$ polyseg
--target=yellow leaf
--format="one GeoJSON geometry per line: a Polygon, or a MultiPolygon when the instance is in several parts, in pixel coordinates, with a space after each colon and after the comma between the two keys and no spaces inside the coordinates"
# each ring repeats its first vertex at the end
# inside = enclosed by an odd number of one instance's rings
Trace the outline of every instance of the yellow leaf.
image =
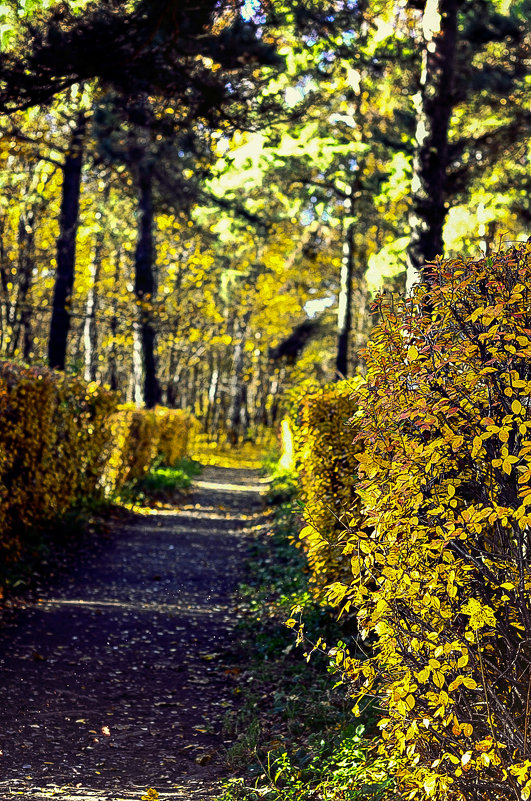
{"type": "Polygon", "coordinates": [[[442,688],[444,684],[444,675],[442,672],[435,670],[432,677],[434,683],[438,688],[442,688]]]}
{"type": "Polygon", "coordinates": [[[514,414],[519,414],[521,413],[523,408],[522,405],[519,400],[515,399],[514,399],[511,405],[511,408],[514,414]]]}
{"type": "Polygon", "coordinates": [[[412,362],[418,359],[419,354],[418,350],[416,346],[413,345],[408,348],[407,354],[407,358],[409,362],[412,362]]]}

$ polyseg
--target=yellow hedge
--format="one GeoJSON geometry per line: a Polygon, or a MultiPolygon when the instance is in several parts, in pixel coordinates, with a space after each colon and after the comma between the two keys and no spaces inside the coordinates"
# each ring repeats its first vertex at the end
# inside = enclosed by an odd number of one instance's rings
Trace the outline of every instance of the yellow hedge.
{"type": "Polygon", "coordinates": [[[183,410],[174,410],[159,406],[153,410],[139,409],[129,404],[120,406],[117,412],[112,416],[111,425],[114,432],[114,448],[108,456],[109,465],[106,474],[106,484],[112,490],[126,483],[142,478],[155,462],[171,467],[189,453],[190,437],[194,427],[195,419],[191,414],[183,410]]]}
{"type": "Polygon", "coordinates": [[[157,451],[157,456],[163,465],[174,467],[178,461],[188,455],[191,437],[195,427],[195,420],[192,415],[183,410],[173,410],[158,406],[155,412],[158,421],[159,439],[157,451]]]}
{"type": "MultiPolygon", "coordinates": [[[[82,497],[93,497],[102,492],[101,482],[110,436],[107,420],[117,406],[114,395],[95,385],[42,368],[28,368],[0,362],[0,525],[3,532],[14,532],[22,528],[33,527],[64,513],[82,497]]],[[[8,543],[16,551],[18,542],[8,535],[3,537],[4,545],[8,543]]]]}
{"type": "Polygon", "coordinates": [[[305,505],[304,516],[306,524],[300,535],[307,554],[314,585],[320,593],[329,583],[349,577],[349,556],[344,553],[346,541],[351,530],[360,528],[359,502],[355,493],[356,474],[358,463],[356,456],[361,447],[352,443],[356,432],[346,424],[356,414],[356,406],[352,399],[353,390],[360,384],[359,378],[303,391],[295,400],[289,422],[293,439],[295,463],[300,479],[302,499],[305,505]]]}
{"type": "Polygon", "coordinates": [[[359,425],[366,443],[360,457],[359,489],[371,531],[363,538],[353,537],[352,577],[348,586],[335,588],[335,597],[356,607],[360,631],[373,645],[369,659],[345,658],[341,663],[362,706],[376,695],[382,713],[380,750],[392,762],[396,788],[391,798],[455,801],[505,801],[531,798],[530,720],[531,700],[531,244],[523,244],[481,259],[437,261],[432,268],[430,286],[417,286],[409,299],[379,302],[381,324],[374,330],[367,351],[368,381],[356,400],[363,412],[359,425]]]}
{"type": "Polygon", "coordinates": [[[118,407],[116,396],[95,384],[87,384],[80,379],[39,367],[25,367],[5,362],[0,364],[0,545],[10,558],[17,558],[21,543],[16,532],[41,526],[62,515],[77,504],[107,496],[128,482],[141,478],[156,461],[171,466],[188,453],[189,438],[195,419],[184,411],[167,409],[143,410],[128,406],[118,407]]]}

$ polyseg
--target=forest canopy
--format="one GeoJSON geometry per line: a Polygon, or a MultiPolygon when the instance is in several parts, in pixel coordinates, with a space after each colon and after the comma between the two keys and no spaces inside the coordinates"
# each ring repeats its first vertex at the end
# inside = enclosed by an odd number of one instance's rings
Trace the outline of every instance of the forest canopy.
{"type": "Polygon", "coordinates": [[[358,352],[368,336],[370,296],[383,287],[396,291],[419,280],[430,281],[429,262],[439,255],[478,255],[497,247],[498,242],[524,240],[529,226],[529,102],[527,0],[445,0],[374,2],[159,0],[52,3],[8,0],[0,7],[1,56],[0,63],[0,357],[72,371],[118,390],[124,400],[152,406],[159,402],[196,411],[208,431],[228,430],[236,438],[274,420],[282,390],[303,380],[324,381],[363,370],[358,352]]]}

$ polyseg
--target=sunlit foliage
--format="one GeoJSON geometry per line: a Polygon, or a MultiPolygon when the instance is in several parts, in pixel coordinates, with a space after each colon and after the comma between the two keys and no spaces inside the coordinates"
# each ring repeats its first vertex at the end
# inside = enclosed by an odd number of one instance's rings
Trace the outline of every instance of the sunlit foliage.
{"type": "Polygon", "coordinates": [[[194,420],[186,411],[158,408],[151,411],[126,408],[117,409],[117,396],[95,384],[42,368],[28,368],[2,361],[0,368],[0,547],[6,550],[6,559],[18,557],[24,530],[48,525],[73,507],[101,500],[128,482],[143,476],[155,461],[170,467],[187,454],[194,420]]]}
{"type": "Polygon", "coordinates": [[[531,248],[522,245],[476,261],[458,259],[434,263],[430,291],[419,285],[409,299],[393,303],[380,299],[377,308],[381,318],[367,351],[368,383],[355,394],[360,411],[358,440],[365,448],[358,454],[361,498],[366,527],[349,537],[353,581],[331,587],[329,598],[355,606],[362,635],[373,642],[372,656],[363,660],[347,659],[346,670],[358,689],[357,707],[376,695],[382,708],[381,751],[391,757],[404,799],[527,799],[531,793],[531,762],[529,755],[530,691],[530,547],[531,449],[529,416],[531,337],[531,248]]]}
{"type": "Polygon", "coordinates": [[[362,524],[359,512],[359,502],[356,498],[356,456],[361,449],[352,445],[354,433],[346,424],[356,411],[356,406],[352,399],[352,393],[361,380],[354,379],[329,385],[323,388],[305,388],[292,404],[292,413],[289,423],[293,434],[295,465],[299,475],[306,524],[300,535],[312,574],[314,588],[321,594],[324,588],[333,581],[346,580],[350,573],[349,557],[344,554],[345,546],[352,526],[357,531],[362,524]]]}

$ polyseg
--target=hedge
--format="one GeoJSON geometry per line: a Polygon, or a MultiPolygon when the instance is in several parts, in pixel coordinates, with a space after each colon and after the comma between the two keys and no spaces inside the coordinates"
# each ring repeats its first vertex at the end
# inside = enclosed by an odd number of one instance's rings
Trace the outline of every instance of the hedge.
{"type": "Polygon", "coordinates": [[[331,598],[356,608],[361,633],[371,643],[370,658],[359,659],[337,653],[357,692],[357,707],[376,697],[382,710],[380,751],[391,760],[400,798],[499,801],[531,796],[531,247],[524,244],[479,260],[439,260],[433,265],[431,285],[416,287],[411,297],[390,304],[383,298],[376,304],[382,318],[367,347],[368,381],[358,392],[356,402],[362,413],[356,424],[360,481],[358,487],[369,529],[350,536],[353,578],[332,588],[331,598]]]}
{"type": "Polygon", "coordinates": [[[27,367],[0,361],[0,545],[6,559],[16,559],[20,552],[23,530],[45,526],[78,505],[101,500],[128,482],[142,476],[155,461],[171,466],[187,452],[189,436],[193,426],[193,418],[184,411],[161,408],[151,411],[118,406],[116,396],[96,384],[40,367],[27,367]]]}
{"type": "Polygon", "coordinates": [[[320,595],[331,582],[348,579],[350,573],[350,557],[344,552],[349,533],[362,525],[356,493],[357,454],[360,448],[353,445],[354,431],[346,424],[356,413],[357,407],[352,398],[354,389],[360,384],[360,378],[319,387],[306,388],[294,396],[291,413],[288,419],[293,444],[295,467],[299,476],[302,499],[304,503],[304,519],[306,524],[300,534],[303,546],[306,551],[311,572],[313,586],[320,595]]]}

